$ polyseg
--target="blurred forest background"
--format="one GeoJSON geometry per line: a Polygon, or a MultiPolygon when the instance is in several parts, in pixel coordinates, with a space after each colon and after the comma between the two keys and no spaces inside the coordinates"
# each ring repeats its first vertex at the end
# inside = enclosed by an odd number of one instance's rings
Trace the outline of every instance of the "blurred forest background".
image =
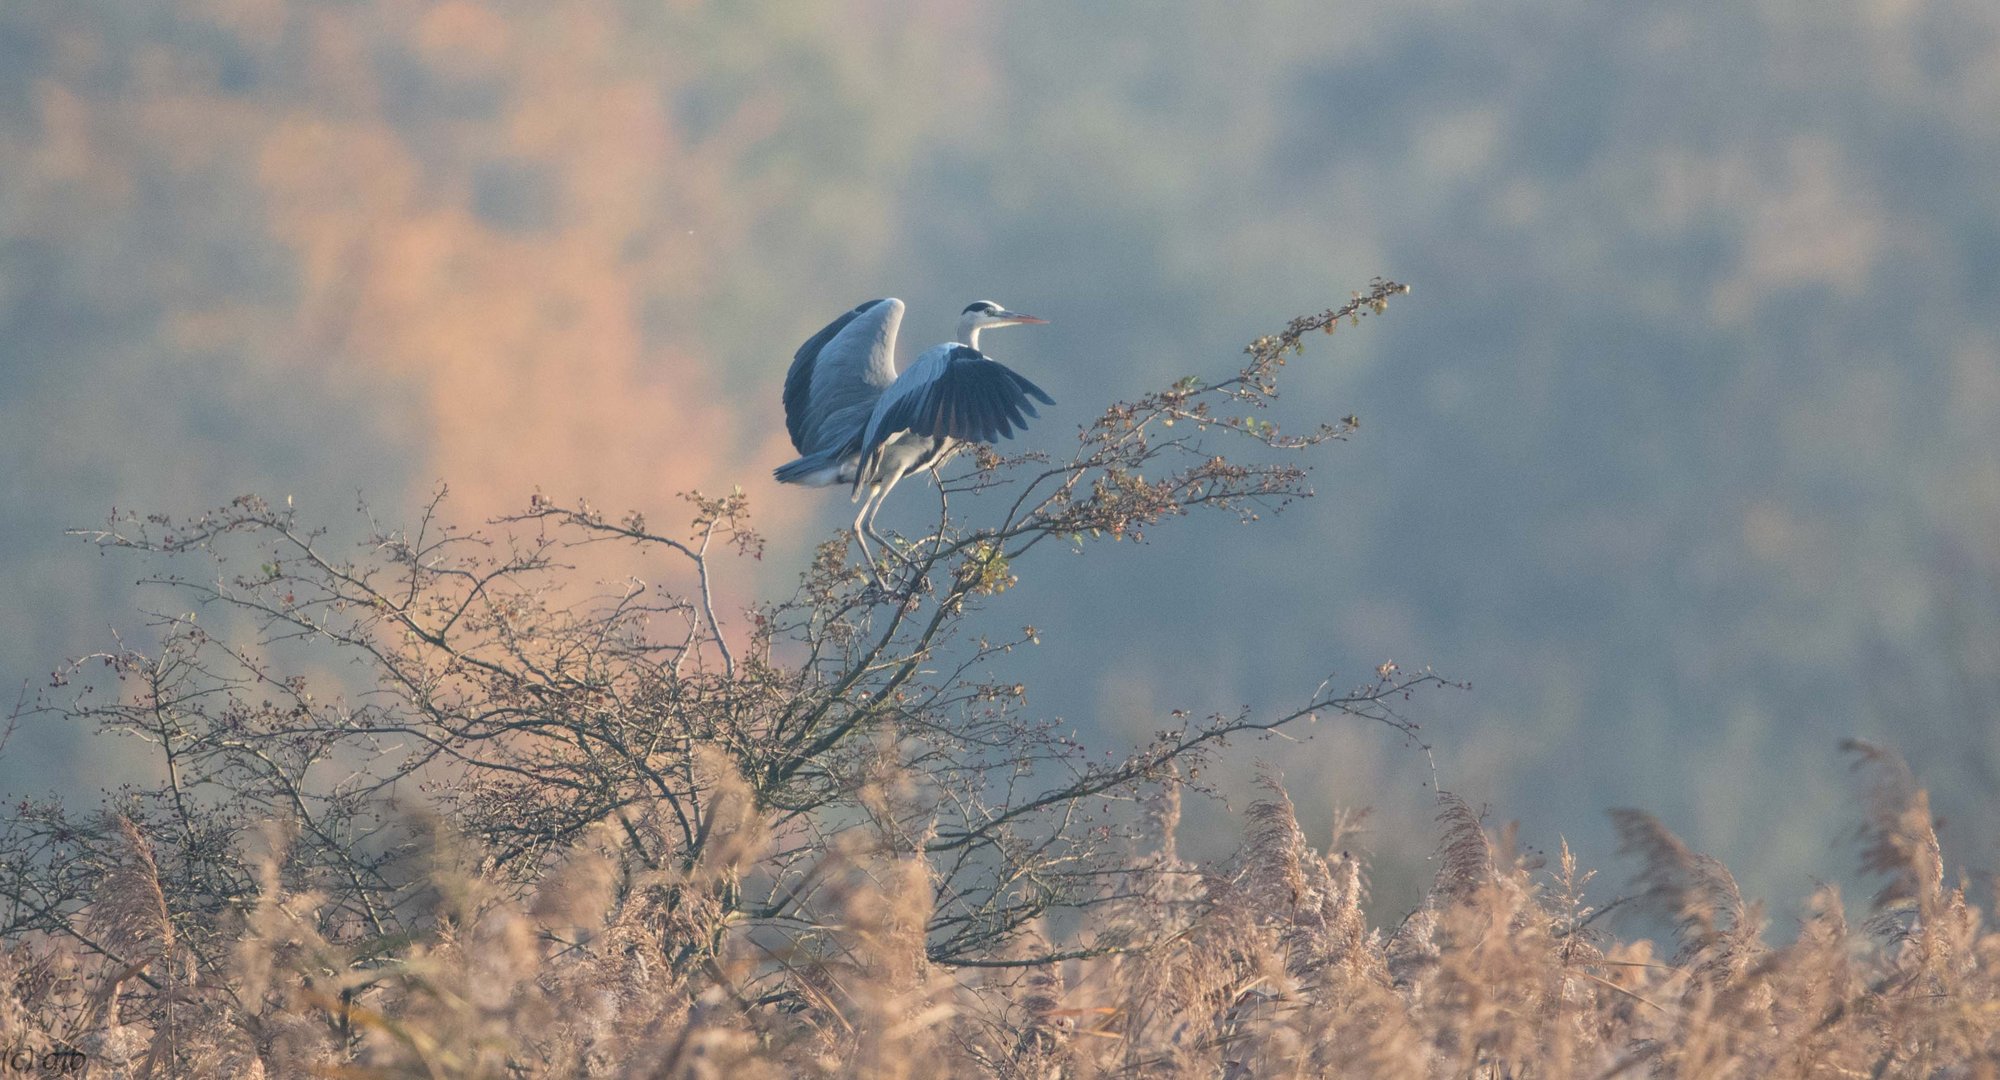
{"type": "MultiPolygon", "coordinates": [[[[2000,866],[2000,324],[2000,8],[1985,0],[1465,4],[680,3],[420,3],[413,0],[68,0],[0,8],[0,676],[17,686],[137,625],[133,564],[61,535],[118,507],[189,512],[245,491],[294,496],[310,520],[347,521],[359,490],[385,519],[405,519],[444,480],[463,520],[523,508],[531,491],[678,519],[677,491],[743,484],[771,547],[726,571],[734,601],[787,591],[814,545],[847,521],[844,498],[770,483],[785,446],[777,392],[793,348],[832,315],[878,294],[909,300],[905,347],[944,339],[964,302],[988,297],[1054,320],[990,344],[1061,400],[1025,443],[1067,446],[1070,422],[1190,372],[1232,369],[1242,343],[1383,273],[1416,288],[1390,317],[1313,349],[1292,386],[1317,412],[1360,414],[1359,438],[1320,456],[1319,497],[1264,529],[1198,521],[1146,551],[1027,559],[994,617],[1037,625],[1045,645],[1009,659],[1033,706],[1108,747],[1153,731],[1165,711],[1297,702],[1331,669],[1357,681],[1386,659],[1472,683],[1417,701],[1448,788],[1601,865],[1613,844],[1604,808],[1643,806],[1783,906],[1847,859],[1829,852],[1852,816],[1836,740],[1856,734],[1902,751],[1935,795],[1952,860],[2000,866]]],[[[1279,759],[1315,843],[1338,806],[1374,805],[1373,864],[1388,903],[1430,874],[1429,765],[1386,730],[1333,726],[1305,745],[1243,749],[1279,759]]],[[[0,788],[91,794],[119,780],[115,747],[32,726],[7,745],[0,788]]],[[[1211,855],[1241,833],[1191,804],[1189,851],[1211,855]]],[[[935,505],[912,490],[882,520],[912,524],[935,505]]]]}

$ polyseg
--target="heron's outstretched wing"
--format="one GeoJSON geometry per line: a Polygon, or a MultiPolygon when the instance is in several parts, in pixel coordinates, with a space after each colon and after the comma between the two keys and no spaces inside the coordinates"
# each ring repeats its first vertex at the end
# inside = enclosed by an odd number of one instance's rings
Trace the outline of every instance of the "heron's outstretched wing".
{"type": "Polygon", "coordinates": [[[788,432],[795,447],[804,455],[833,451],[858,440],[881,394],[897,379],[893,357],[896,335],[906,306],[897,298],[884,298],[865,303],[836,319],[805,342],[796,353],[785,383],[783,397],[788,432]]]}
{"type": "Polygon", "coordinates": [[[861,451],[865,456],[900,431],[908,430],[924,436],[942,436],[965,442],[989,442],[1011,437],[1015,426],[1026,428],[1025,418],[1038,415],[1030,398],[1054,405],[1053,399],[1029,380],[965,344],[944,344],[926,351],[883,395],[871,417],[861,451]]]}

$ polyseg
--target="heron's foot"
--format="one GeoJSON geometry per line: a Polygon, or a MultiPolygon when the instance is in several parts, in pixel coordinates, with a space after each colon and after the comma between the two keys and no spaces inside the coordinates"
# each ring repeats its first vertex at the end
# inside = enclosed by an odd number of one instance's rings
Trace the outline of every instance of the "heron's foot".
{"type": "Polygon", "coordinates": [[[913,590],[890,581],[878,581],[869,583],[862,595],[863,601],[871,604],[894,605],[904,605],[910,603],[916,595],[913,590]]]}
{"type": "MultiPolygon", "coordinates": [[[[867,588],[885,596],[893,592],[891,576],[885,572],[882,563],[877,560],[866,542],[857,535],[857,544],[860,550],[862,563],[866,566],[869,582],[867,588]]],[[[870,600],[876,598],[869,595],[870,600]]]]}
{"type": "Polygon", "coordinates": [[[857,528],[854,532],[855,543],[859,549],[862,561],[867,567],[872,578],[879,584],[883,579],[883,574],[881,568],[870,549],[861,529],[857,528]]]}
{"type": "Polygon", "coordinates": [[[880,565],[871,568],[873,572],[868,581],[862,588],[861,597],[867,603],[899,604],[908,602],[919,593],[919,583],[914,574],[883,573],[880,565]]]}
{"type": "Polygon", "coordinates": [[[913,569],[916,565],[915,560],[905,553],[896,542],[870,528],[869,535],[884,551],[908,567],[913,569]]]}
{"type": "Polygon", "coordinates": [[[925,582],[920,566],[908,556],[890,549],[894,559],[883,558],[874,565],[874,581],[884,601],[905,601],[925,590],[925,582]]]}

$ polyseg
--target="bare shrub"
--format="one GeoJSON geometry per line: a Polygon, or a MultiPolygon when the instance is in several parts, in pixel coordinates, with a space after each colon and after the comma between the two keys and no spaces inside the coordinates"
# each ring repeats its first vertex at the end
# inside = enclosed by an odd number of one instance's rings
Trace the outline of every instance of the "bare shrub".
{"type": "Polygon", "coordinates": [[[1070,458],[982,456],[944,489],[931,531],[898,543],[899,579],[886,590],[829,541],[786,600],[724,613],[713,585],[726,551],[759,552],[742,497],[691,496],[685,529],[533,497],[522,512],[474,531],[452,525],[437,501],[409,528],[372,527],[357,551],[255,497],[188,519],[120,515],[91,539],[147,556],[182,608],[159,619],[150,648],[125,645],[68,666],[24,721],[83,723],[148,746],[159,773],[92,808],[27,798],[0,828],[0,1026],[23,1050],[107,1076],[1208,1076],[1987,1075],[1995,1066],[1997,937],[1946,872],[1925,796],[1893,754],[1854,747],[1871,781],[1863,866],[1886,881],[1859,936],[1830,889],[1816,897],[1793,944],[1774,946],[1727,870],[1636,810],[1614,815],[1626,848],[1642,860],[1629,899],[1677,926],[1677,952],[1610,936],[1573,852],[1547,868],[1454,796],[1441,799],[1436,879],[1420,907],[1392,928],[1367,924],[1367,874],[1345,823],[1316,847],[1275,772],[1266,772],[1234,860],[1197,867],[1178,853],[1180,801],[1216,747],[1323,715],[1370,719],[1418,742],[1398,705],[1435,676],[1384,667],[1349,692],[1322,689],[1280,714],[1171,715],[1150,742],[1100,759],[1024,709],[1025,689],[995,674],[1036,632],[995,637],[982,617],[1036,547],[1125,541],[1201,508],[1252,518],[1309,493],[1294,454],[1349,434],[1353,418],[1291,436],[1260,415],[1303,336],[1380,309],[1402,287],[1381,281],[1351,302],[1252,343],[1243,368],[1115,405],[1082,429],[1070,458]],[[636,552],[675,586],[633,579],[586,587],[595,551],[636,552]]]}

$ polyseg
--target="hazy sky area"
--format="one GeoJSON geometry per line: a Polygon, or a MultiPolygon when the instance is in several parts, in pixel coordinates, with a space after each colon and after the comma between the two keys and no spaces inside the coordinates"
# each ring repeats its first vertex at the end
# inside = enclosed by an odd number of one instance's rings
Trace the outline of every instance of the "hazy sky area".
{"type": "MultiPolygon", "coordinates": [[[[465,522],[524,506],[530,491],[678,518],[677,491],[743,484],[771,543],[763,559],[729,566],[731,602],[779,595],[851,511],[842,492],[778,489],[768,471],[789,457],[777,394],[793,349],[833,314],[880,294],[906,299],[905,349],[945,339],[965,302],[986,297],[1053,320],[984,343],[1059,399],[1025,441],[1058,449],[1105,404],[1192,373],[1230,370],[1244,342],[1385,275],[1415,288],[1383,317],[1314,344],[1291,369],[1286,417],[1360,415],[1360,435],[1316,457],[1316,499],[1260,524],[1169,522],[1145,546],[1037,553],[986,616],[1003,629],[1035,623],[1044,644],[1010,660],[1033,705],[1108,748],[1149,734],[1172,708],[1278,707],[1391,660],[1472,684],[1416,699],[1446,785],[1546,849],[1563,837],[1615,876],[1606,807],[1641,806],[1729,865],[1784,925],[1813,880],[1850,872],[1855,798],[1837,743],[1857,735],[1901,750],[1933,791],[1954,865],[2000,867],[2000,130],[2000,7],[1989,0],[1577,3],[550,3],[68,0],[0,6],[0,669],[12,686],[143,625],[142,565],[61,535],[117,506],[187,513],[249,491],[293,496],[309,518],[351,529],[357,491],[385,518],[407,518],[441,480],[465,522]]],[[[1375,807],[1376,881],[1386,891],[1429,871],[1429,763],[1386,730],[1331,723],[1309,741],[1239,747],[1280,763],[1317,844],[1336,805],[1375,807]]],[[[7,746],[0,787],[90,793],[117,780],[113,748],[32,726],[7,746]]],[[[1216,810],[1190,807],[1188,849],[1214,855],[1216,810]]],[[[935,502],[911,487],[881,517],[912,528],[935,502]]]]}

